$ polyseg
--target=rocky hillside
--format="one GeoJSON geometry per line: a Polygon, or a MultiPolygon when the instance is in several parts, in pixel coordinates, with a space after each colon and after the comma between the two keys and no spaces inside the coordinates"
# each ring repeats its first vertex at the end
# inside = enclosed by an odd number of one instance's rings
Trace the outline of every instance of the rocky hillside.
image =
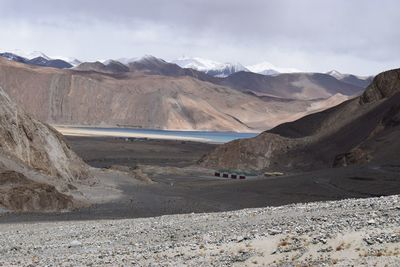
{"type": "Polygon", "coordinates": [[[49,175],[56,176],[69,181],[86,177],[87,173],[85,172],[86,166],[69,148],[59,133],[52,128],[32,118],[14,104],[5,92],[0,87],[0,143],[2,152],[17,158],[27,165],[35,169],[40,170],[49,175]]]}
{"type": "Polygon", "coordinates": [[[91,182],[87,165],[69,149],[62,136],[52,128],[32,118],[16,105],[0,87],[0,189],[1,193],[0,206],[12,209],[27,210],[67,209],[73,206],[74,202],[72,198],[59,192],[58,190],[66,191],[73,188],[72,184],[76,182],[91,182]]]}
{"type": "Polygon", "coordinates": [[[202,159],[201,164],[205,166],[217,168],[285,170],[292,170],[299,169],[306,170],[336,166],[346,166],[350,164],[361,164],[370,162],[390,164],[398,164],[400,156],[400,143],[398,137],[400,133],[400,105],[400,68],[379,74],[373,81],[364,94],[359,97],[327,110],[307,116],[294,122],[282,124],[269,131],[263,133],[253,139],[234,141],[219,147],[213,152],[202,159]]]}
{"type": "MultiPolygon", "coordinates": [[[[281,123],[294,120],[311,113],[340,103],[349,97],[338,95],[334,96],[329,100],[299,101],[265,100],[259,97],[238,91],[231,88],[204,81],[189,75],[181,75],[175,76],[168,72],[172,69],[165,66],[165,62],[144,59],[130,64],[131,71],[120,73],[100,73],[97,69],[106,70],[117,70],[116,65],[106,69],[111,63],[107,65],[100,63],[89,65],[79,65],[86,71],[68,70],[62,70],[34,67],[4,60],[0,60],[0,84],[11,97],[28,112],[43,121],[54,124],[65,124],[125,126],[148,128],[196,130],[253,131],[269,129],[281,123]],[[149,73],[150,67],[154,72],[149,73]]],[[[178,71],[183,71],[179,66],[167,63],[176,66],[178,71]]],[[[185,68],[185,72],[192,71],[185,68]]]]}

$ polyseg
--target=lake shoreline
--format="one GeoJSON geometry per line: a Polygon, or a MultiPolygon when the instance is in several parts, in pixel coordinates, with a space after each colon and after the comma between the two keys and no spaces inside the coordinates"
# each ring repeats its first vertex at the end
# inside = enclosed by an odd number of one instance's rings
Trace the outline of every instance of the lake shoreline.
{"type": "Polygon", "coordinates": [[[147,139],[158,140],[187,141],[206,143],[217,144],[224,143],[238,139],[255,137],[258,133],[229,132],[209,131],[169,130],[145,129],[134,128],[114,127],[84,126],[53,125],[52,125],[55,129],[65,136],[92,137],[104,137],[127,138],[147,139]]]}

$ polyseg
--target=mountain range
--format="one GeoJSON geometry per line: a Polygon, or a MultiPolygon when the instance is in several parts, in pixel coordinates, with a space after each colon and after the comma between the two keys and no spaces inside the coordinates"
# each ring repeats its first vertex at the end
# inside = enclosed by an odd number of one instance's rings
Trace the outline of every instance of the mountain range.
{"type": "MultiPolygon", "coordinates": [[[[303,73],[305,72],[295,68],[286,68],[278,67],[266,61],[257,64],[244,66],[240,63],[223,63],[213,60],[196,57],[182,57],[175,60],[171,60],[169,63],[175,64],[184,69],[191,69],[205,73],[211,76],[223,78],[238,72],[250,72],[264,75],[273,76],[286,73],[303,73]]],[[[82,62],[75,58],[51,58],[39,51],[35,51],[31,53],[26,53],[20,50],[15,50],[13,51],[0,53],[0,57],[4,57],[10,60],[28,64],[42,66],[58,68],[73,68],[83,63],[87,65],[90,63],[101,63],[107,66],[109,62],[117,62],[127,66],[135,62],[140,61],[146,58],[153,58],[153,56],[145,56],[141,58],[128,58],[110,59],[104,61],[100,60],[93,62],[82,62]]],[[[367,87],[373,76],[368,76],[364,77],[351,74],[343,74],[335,70],[333,70],[326,73],[340,80],[363,87],[367,87]]],[[[79,69],[86,69],[88,66],[83,66],[79,69]]]]}
{"type": "Polygon", "coordinates": [[[188,130],[211,130],[256,132],[269,129],[281,123],[295,120],[305,115],[325,109],[362,94],[366,86],[356,77],[344,76],[339,79],[324,73],[291,73],[271,75],[264,75],[242,70],[225,77],[216,77],[207,73],[206,68],[217,66],[215,62],[203,61],[203,69],[183,68],[176,64],[151,56],[146,56],[142,58],[125,60],[125,64],[115,60],[109,60],[102,62],[84,62],[72,68],[63,68],[59,60],[51,59],[44,55],[30,59],[20,57],[14,54],[2,54],[6,59],[0,59],[0,85],[19,105],[42,121],[55,124],[125,126],[144,128],[188,130]],[[58,68],[53,68],[51,64],[55,64],[58,68]]]}
{"type": "Polygon", "coordinates": [[[67,68],[71,68],[74,66],[73,65],[63,60],[59,59],[51,59],[44,55],[41,55],[37,57],[31,58],[26,58],[12,53],[6,52],[2,53],[0,53],[0,56],[9,60],[27,64],[30,65],[40,66],[45,67],[50,67],[62,69],[67,68]]]}

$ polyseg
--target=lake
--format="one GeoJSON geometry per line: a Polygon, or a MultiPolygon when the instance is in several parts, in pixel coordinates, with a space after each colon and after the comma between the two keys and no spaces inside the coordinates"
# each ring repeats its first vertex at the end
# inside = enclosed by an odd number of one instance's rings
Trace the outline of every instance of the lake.
{"type": "Polygon", "coordinates": [[[257,133],[222,132],[214,131],[184,131],[164,130],[142,129],[111,127],[100,127],[68,126],[53,126],[64,135],[94,136],[109,136],[127,138],[139,138],[158,139],[181,140],[216,143],[225,143],[233,140],[253,137],[259,134],[257,133]]]}

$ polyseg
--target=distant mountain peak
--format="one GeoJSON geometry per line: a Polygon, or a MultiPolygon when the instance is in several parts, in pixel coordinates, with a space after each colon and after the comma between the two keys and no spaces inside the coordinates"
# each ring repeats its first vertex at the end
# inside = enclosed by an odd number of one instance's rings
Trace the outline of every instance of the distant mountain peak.
{"type": "Polygon", "coordinates": [[[326,74],[330,75],[338,79],[342,79],[347,75],[345,75],[340,72],[336,70],[332,70],[326,73],[326,74]]]}
{"type": "Polygon", "coordinates": [[[38,51],[34,51],[30,53],[29,53],[27,57],[28,59],[39,58],[37,57],[43,58],[47,60],[51,60],[51,58],[47,56],[47,55],[42,52],[38,51]]]}
{"type": "Polygon", "coordinates": [[[274,75],[282,73],[293,73],[302,72],[302,71],[295,68],[288,68],[278,67],[269,62],[265,61],[253,65],[247,66],[245,67],[248,69],[252,72],[261,74],[266,75],[274,75]]]}
{"type": "Polygon", "coordinates": [[[241,71],[248,71],[248,69],[241,64],[237,62],[233,63],[223,63],[216,61],[208,59],[197,57],[189,58],[191,57],[182,57],[170,62],[176,64],[183,68],[188,68],[197,70],[208,74],[215,77],[226,77],[234,73],[241,71]]]}
{"type": "Polygon", "coordinates": [[[144,55],[144,56],[136,60],[138,62],[161,62],[166,63],[166,61],[160,58],[156,57],[152,55],[144,55]]]}
{"type": "Polygon", "coordinates": [[[19,49],[15,49],[10,52],[12,53],[25,58],[29,60],[36,58],[41,57],[47,60],[50,60],[51,58],[47,56],[47,55],[42,52],[38,51],[27,52],[19,49]]]}
{"type": "MultiPolygon", "coordinates": [[[[30,53],[26,53],[20,50],[13,50],[13,52],[6,52],[0,53],[0,56],[8,59],[9,60],[21,63],[32,65],[47,67],[59,68],[60,69],[73,67],[75,65],[68,61],[58,58],[53,59],[49,57],[43,53],[39,51],[35,51],[30,53]]],[[[80,61],[74,62],[76,63],[80,61]]]]}

